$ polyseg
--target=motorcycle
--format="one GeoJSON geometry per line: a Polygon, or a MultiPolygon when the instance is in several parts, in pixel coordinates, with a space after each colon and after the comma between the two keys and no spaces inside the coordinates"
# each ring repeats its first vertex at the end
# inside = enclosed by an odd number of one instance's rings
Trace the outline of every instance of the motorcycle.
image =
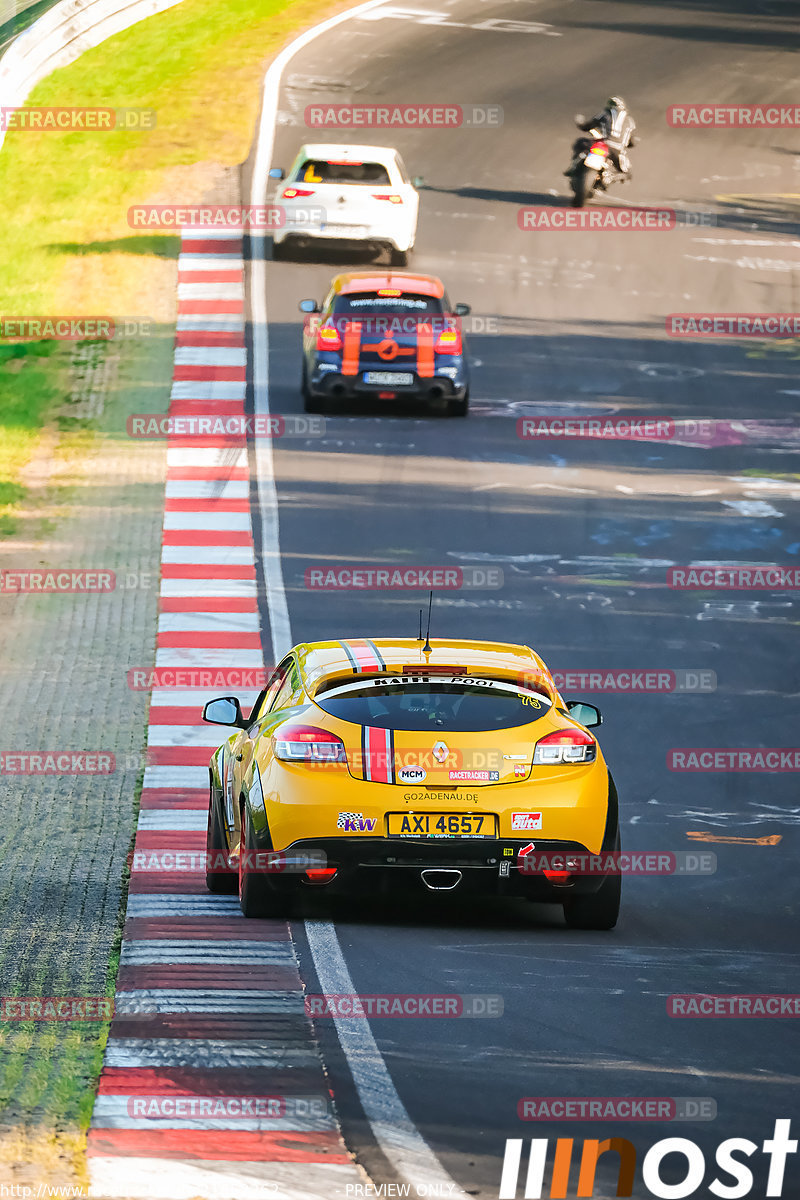
{"type": "MultiPolygon", "coordinates": [[[[593,198],[597,191],[605,191],[614,181],[627,179],[626,174],[616,170],[607,142],[603,140],[602,131],[594,127],[583,136],[577,139],[572,148],[573,158],[565,175],[569,178],[573,193],[572,207],[582,207],[593,198]]],[[[578,124],[583,123],[584,117],[579,113],[575,119],[578,124]]],[[[625,151],[621,153],[621,162],[626,162],[625,151]]]]}

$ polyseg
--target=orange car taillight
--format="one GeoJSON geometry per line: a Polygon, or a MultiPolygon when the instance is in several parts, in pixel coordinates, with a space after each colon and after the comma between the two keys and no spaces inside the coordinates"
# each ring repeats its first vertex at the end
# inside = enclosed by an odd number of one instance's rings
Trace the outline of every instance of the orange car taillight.
{"type": "Polygon", "coordinates": [[[587,731],[576,729],[557,730],[545,736],[536,743],[533,759],[533,765],[553,765],[565,763],[585,763],[594,761],[596,757],[597,742],[587,731]]]}
{"type": "Polygon", "coordinates": [[[375,199],[388,201],[394,204],[403,204],[402,196],[395,194],[372,194],[375,199]]]}
{"type": "Polygon", "coordinates": [[[439,354],[462,354],[462,342],[460,329],[445,329],[439,335],[434,346],[435,352],[439,354]]]}
{"type": "Polygon", "coordinates": [[[338,352],[342,350],[342,340],[339,332],[334,326],[321,326],[317,332],[317,350],[334,352],[338,352]]]}
{"type": "Polygon", "coordinates": [[[297,188],[290,187],[283,190],[282,197],[284,199],[291,199],[301,197],[306,197],[314,195],[314,191],[312,190],[297,189],[297,188]]]}
{"type": "Polygon", "coordinates": [[[322,728],[297,724],[283,726],[276,731],[272,738],[273,751],[277,759],[288,762],[324,763],[343,763],[347,762],[344,744],[337,736],[322,728]]]}

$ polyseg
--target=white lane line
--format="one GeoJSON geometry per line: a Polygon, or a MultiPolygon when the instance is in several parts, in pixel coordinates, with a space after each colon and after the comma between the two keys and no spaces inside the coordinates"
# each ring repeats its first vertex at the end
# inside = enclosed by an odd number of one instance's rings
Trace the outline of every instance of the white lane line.
{"type": "MultiPolygon", "coordinates": [[[[333,1017],[338,1035],[352,1073],[355,1085],[377,1142],[400,1176],[411,1185],[412,1193],[446,1195],[454,1200],[467,1200],[467,1196],[445,1170],[410,1118],[398,1094],[373,1035],[367,1018],[349,1018],[333,1017]]],[[[346,964],[332,923],[307,920],[305,926],[323,994],[355,994],[356,990],[346,964]]]]}
{"type": "MultiPolygon", "coordinates": [[[[407,1182],[420,1185],[418,1194],[429,1194],[431,1182],[439,1181],[439,1191],[455,1200],[467,1200],[466,1195],[448,1175],[411,1120],[402,1103],[366,1019],[356,1018],[349,1022],[336,1019],[336,1028],[365,1112],[383,1153],[407,1182]]],[[[281,562],[278,501],[270,439],[256,439],[255,456],[262,535],[262,569],[266,593],[274,661],[278,662],[293,644],[281,562]]],[[[317,37],[344,22],[379,7],[385,0],[369,0],[365,3],[337,15],[307,31],[284,48],[267,70],[252,178],[251,202],[258,205],[266,199],[268,175],[273,152],[282,72],[294,55],[317,37]]],[[[253,331],[254,406],[256,415],[269,416],[269,359],[265,243],[264,235],[251,236],[251,312],[253,331]]],[[[355,991],[332,923],[306,923],[310,948],[323,990],[355,991]],[[334,977],[343,985],[334,987],[334,977]]]]}

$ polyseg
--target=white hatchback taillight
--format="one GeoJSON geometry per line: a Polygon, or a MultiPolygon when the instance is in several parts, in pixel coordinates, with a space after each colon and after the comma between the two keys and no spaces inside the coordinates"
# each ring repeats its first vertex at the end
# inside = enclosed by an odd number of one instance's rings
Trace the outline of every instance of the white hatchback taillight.
{"type": "Polygon", "coordinates": [[[282,761],[316,763],[346,763],[346,756],[344,744],[337,736],[322,728],[298,724],[281,726],[272,737],[273,750],[276,758],[282,761]]]}
{"type": "Polygon", "coordinates": [[[565,763],[587,763],[595,760],[597,744],[594,738],[584,730],[575,728],[554,731],[537,742],[533,757],[533,765],[553,765],[565,763]]]}

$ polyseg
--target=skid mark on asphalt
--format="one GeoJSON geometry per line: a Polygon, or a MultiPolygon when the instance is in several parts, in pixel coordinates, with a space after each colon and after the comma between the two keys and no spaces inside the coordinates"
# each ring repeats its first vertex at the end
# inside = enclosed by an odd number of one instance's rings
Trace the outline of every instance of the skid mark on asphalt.
{"type": "MultiPolygon", "coordinates": [[[[112,1024],[88,1140],[91,1196],[183,1200],[264,1200],[323,1200],[364,1178],[344,1146],[303,999],[303,989],[286,922],[245,921],[235,896],[208,894],[205,885],[205,840],[209,747],[222,739],[198,721],[216,667],[237,670],[251,686],[236,689],[244,703],[255,700],[263,664],[258,618],[255,558],[248,502],[249,473],[245,438],[238,434],[202,439],[169,437],[156,671],[164,676],[152,693],[146,767],[112,1024]]],[[[193,413],[243,417],[245,394],[244,288],[241,234],[184,233],[178,265],[178,319],[171,417],[193,413]]]]}

